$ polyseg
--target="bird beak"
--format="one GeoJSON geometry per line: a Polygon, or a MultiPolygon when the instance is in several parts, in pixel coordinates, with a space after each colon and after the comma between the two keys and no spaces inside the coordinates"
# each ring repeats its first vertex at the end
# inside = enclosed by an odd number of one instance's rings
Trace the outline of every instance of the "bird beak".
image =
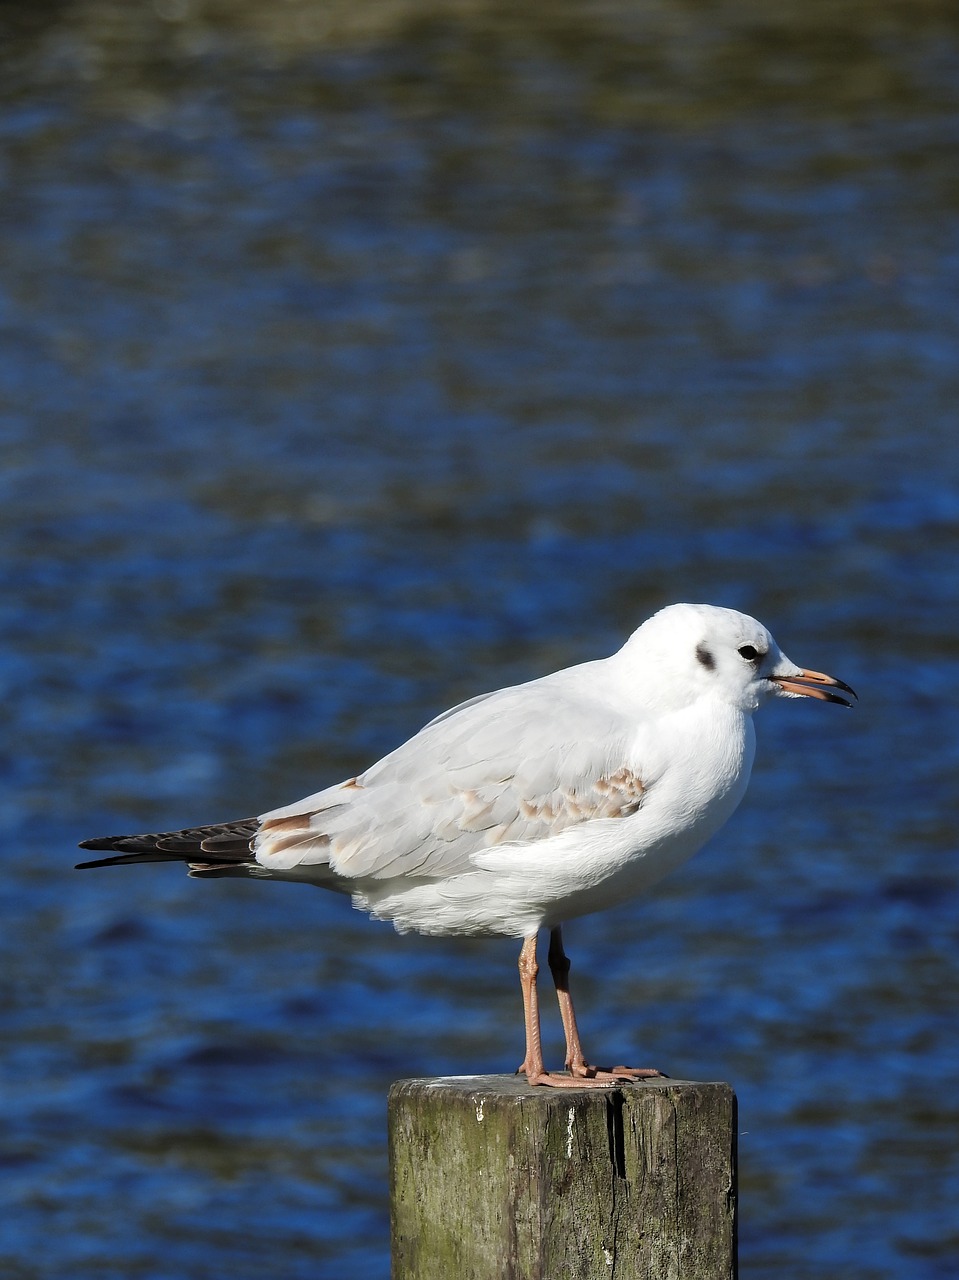
{"type": "Polygon", "coordinates": [[[840,704],[849,707],[853,705],[849,700],[835,693],[829,692],[821,686],[842,689],[858,701],[858,696],[850,686],[842,681],[820,672],[805,669],[801,669],[788,675],[772,675],[768,677],[786,696],[804,696],[840,704]]]}

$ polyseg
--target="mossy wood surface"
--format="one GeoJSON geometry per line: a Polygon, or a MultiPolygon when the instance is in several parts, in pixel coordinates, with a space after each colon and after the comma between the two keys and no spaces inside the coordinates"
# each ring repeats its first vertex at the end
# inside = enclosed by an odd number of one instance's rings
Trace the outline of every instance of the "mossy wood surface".
{"type": "Polygon", "coordinates": [[[728,1280],[736,1275],[736,1097],[728,1084],[655,1080],[600,1090],[533,1089],[514,1075],[401,1080],[390,1090],[389,1105],[393,1280],[669,1280],[728,1280]]]}

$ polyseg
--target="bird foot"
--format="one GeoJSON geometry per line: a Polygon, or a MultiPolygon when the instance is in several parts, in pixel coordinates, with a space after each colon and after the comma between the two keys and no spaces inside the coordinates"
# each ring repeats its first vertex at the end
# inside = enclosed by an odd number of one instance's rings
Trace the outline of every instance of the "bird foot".
{"type": "Polygon", "coordinates": [[[591,1077],[579,1077],[563,1073],[544,1071],[537,1073],[519,1072],[526,1075],[527,1082],[532,1086],[544,1086],[575,1089],[597,1087],[611,1087],[620,1082],[615,1076],[591,1077]]]}
{"type": "Polygon", "coordinates": [[[669,1079],[666,1075],[652,1066],[593,1066],[586,1062],[571,1062],[568,1066],[572,1075],[591,1080],[640,1080],[669,1079]]]}
{"type": "Polygon", "coordinates": [[[529,1084],[534,1086],[541,1085],[563,1088],[611,1087],[632,1080],[651,1078],[667,1078],[658,1069],[620,1066],[609,1068],[600,1068],[583,1063],[569,1069],[569,1073],[549,1072],[542,1068],[530,1070],[525,1063],[518,1069],[517,1074],[525,1074],[529,1084]]]}
{"type": "Polygon", "coordinates": [[[589,1078],[631,1080],[653,1078],[668,1078],[663,1072],[654,1068],[639,1068],[620,1065],[604,1068],[590,1066],[584,1063],[581,1069],[583,1075],[589,1078]]]}

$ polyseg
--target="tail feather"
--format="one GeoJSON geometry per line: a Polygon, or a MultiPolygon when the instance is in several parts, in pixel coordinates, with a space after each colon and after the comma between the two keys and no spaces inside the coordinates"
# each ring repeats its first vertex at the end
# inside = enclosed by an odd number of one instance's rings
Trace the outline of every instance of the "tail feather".
{"type": "Polygon", "coordinates": [[[103,837],[82,841],[79,848],[112,852],[114,856],[76,864],[78,870],[117,865],[174,861],[199,864],[205,867],[239,868],[244,864],[255,862],[252,853],[252,844],[259,826],[259,819],[252,818],[234,822],[185,829],[172,832],[103,837]]]}

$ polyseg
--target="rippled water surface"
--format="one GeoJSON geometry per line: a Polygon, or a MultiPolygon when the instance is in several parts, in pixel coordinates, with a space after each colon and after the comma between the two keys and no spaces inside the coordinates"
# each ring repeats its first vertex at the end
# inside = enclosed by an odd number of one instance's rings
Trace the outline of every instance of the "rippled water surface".
{"type": "Polygon", "coordinates": [[[494,3],[247,4],[78,2],[0,8],[0,525],[2,530],[0,811],[4,825],[0,1271],[27,1280],[388,1276],[384,1095],[396,1076],[512,1070],[522,1053],[514,943],[400,939],[332,896],[281,885],[192,882],[169,866],[81,875],[71,870],[78,838],[249,815],[360,769],[453,701],[611,650],[648,612],[674,599],[706,599],[756,612],[797,662],[840,674],[864,695],[857,712],[793,702],[763,712],[755,778],[744,807],[705,851],[650,898],[569,928],[587,1044],[688,1077],[731,1080],[740,1096],[743,1276],[932,1280],[959,1274],[959,879],[956,857],[959,491],[959,17],[946,3],[538,3],[526,16],[494,3]]]}

